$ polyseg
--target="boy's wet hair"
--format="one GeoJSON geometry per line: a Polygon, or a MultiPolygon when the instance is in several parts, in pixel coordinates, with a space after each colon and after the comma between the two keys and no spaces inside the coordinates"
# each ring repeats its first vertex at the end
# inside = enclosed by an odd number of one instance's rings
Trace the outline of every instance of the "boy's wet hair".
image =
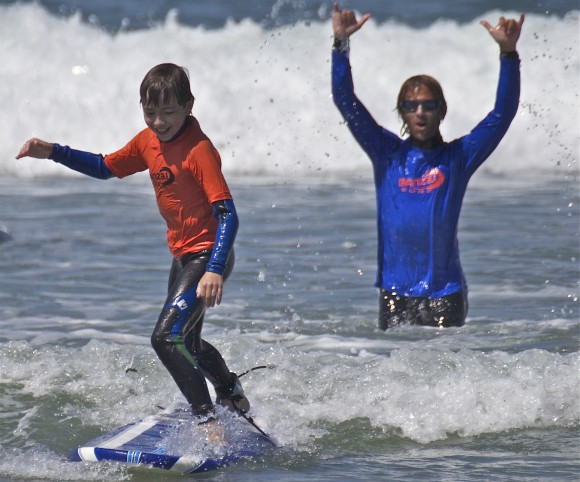
{"type": "Polygon", "coordinates": [[[145,76],[140,87],[140,102],[142,106],[150,106],[161,107],[165,105],[174,97],[179,105],[184,107],[189,101],[194,101],[194,97],[191,91],[189,79],[186,70],[183,68],[171,63],[163,63],[152,68],[145,76]]]}
{"type": "MultiPolygon", "coordinates": [[[[421,74],[411,77],[404,82],[400,89],[397,100],[397,110],[400,118],[403,119],[403,112],[401,109],[402,102],[408,92],[412,92],[416,89],[424,86],[433,94],[435,99],[440,101],[441,119],[443,119],[447,112],[447,106],[442,87],[436,79],[428,75],[421,74]]],[[[408,133],[408,127],[404,122],[400,132],[404,135],[408,133]]]]}

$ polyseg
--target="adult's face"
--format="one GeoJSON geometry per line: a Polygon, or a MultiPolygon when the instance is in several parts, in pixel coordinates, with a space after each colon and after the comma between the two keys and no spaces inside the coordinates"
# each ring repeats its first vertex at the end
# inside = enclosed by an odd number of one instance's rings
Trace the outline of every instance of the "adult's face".
{"type": "Polygon", "coordinates": [[[425,86],[421,85],[411,90],[407,91],[402,102],[400,107],[402,118],[407,126],[413,145],[422,148],[431,148],[439,138],[439,127],[443,117],[441,103],[435,96],[432,91],[425,86]]]}

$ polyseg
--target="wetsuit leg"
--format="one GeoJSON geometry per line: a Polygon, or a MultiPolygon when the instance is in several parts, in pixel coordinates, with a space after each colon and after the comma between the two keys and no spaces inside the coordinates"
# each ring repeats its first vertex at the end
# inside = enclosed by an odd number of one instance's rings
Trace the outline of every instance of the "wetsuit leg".
{"type": "MultiPolygon", "coordinates": [[[[221,356],[216,349],[201,339],[201,332],[206,305],[196,295],[197,285],[204,273],[207,262],[212,252],[191,254],[173,262],[169,282],[169,294],[152,336],[152,346],[191,406],[194,414],[205,414],[212,410],[213,406],[205,380],[206,375],[212,382],[231,383],[233,378],[221,356]]],[[[224,278],[230,274],[233,263],[233,252],[231,252],[224,278]]]]}
{"type": "Polygon", "coordinates": [[[429,310],[429,320],[432,326],[450,327],[453,326],[457,327],[464,325],[468,310],[467,298],[463,292],[457,292],[450,295],[440,298],[428,300],[429,310]]]}
{"type": "Polygon", "coordinates": [[[402,324],[409,324],[429,326],[439,326],[446,327],[463,325],[467,314],[467,300],[464,292],[459,292],[443,297],[434,299],[406,297],[381,289],[379,304],[379,328],[384,330],[402,324]]]}
{"type": "Polygon", "coordinates": [[[194,414],[201,415],[210,412],[213,406],[206,384],[204,376],[192,354],[185,345],[184,329],[191,318],[202,318],[205,308],[202,301],[196,298],[196,289],[199,281],[205,272],[205,267],[208,257],[201,254],[196,259],[190,256],[186,259],[174,260],[171,269],[169,283],[170,287],[168,296],[152,335],[151,342],[159,358],[167,369],[190,405],[194,414]]]}
{"type": "MultiPolygon", "coordinates": [[[[229,370],[223,358],[217,349],[207,341],[201,338],[201,330],[203,323],[203,317],[202,319],[189,325],[186,330],[186,344],[197,360],[198,364],[204,375],[212,384],[217,391],[228,391],[235,383],[236,377],[229,370]]],[[[233,269],[235,258],[235,254],[232,248],[228,257],[226,264],[226,268],[223,274],[224,282],[228,279],[233,269]]]]}
{"type": "Polygon", "coordinates": [[[379,328],[383,330],[402,324],[411,324],[414,317],[412,305],[410,303],[410,298],[382,289],[381,288],[379,295],[379,328]]]}

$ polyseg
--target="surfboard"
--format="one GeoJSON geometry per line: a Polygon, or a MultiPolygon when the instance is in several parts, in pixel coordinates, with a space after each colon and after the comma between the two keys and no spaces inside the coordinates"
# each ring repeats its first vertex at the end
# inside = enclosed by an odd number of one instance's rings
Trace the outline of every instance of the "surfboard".
{"type": "Polygon", "coordinates": [[[96,462],[109,461],[138,465],[150,466],[183,474],[190,474],[212,470],[242,461],[264,456],[277,446],[276,441],[255,427],[247,420],[227,411],[219,412],[216,425],[199,425],[199,418],[194,418],[186,403],[176,403],[159,413],[121,427],[103,435],[72,451],[69,455],[69,460],[77,462],[84,461],[96,462]],[[212,430],[219,430],[218,435],[211,436],[212,430]]]}

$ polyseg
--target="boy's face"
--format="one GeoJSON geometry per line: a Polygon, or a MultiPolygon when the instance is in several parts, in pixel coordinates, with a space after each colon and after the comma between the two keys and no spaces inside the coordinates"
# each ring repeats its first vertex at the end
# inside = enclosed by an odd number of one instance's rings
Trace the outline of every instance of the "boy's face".
{"type": "Polygon", "coordinates": [[[159,140],[165,142],[170,140],[176,135],[183,125],[186,117],[190,114],[193,105],[193,101],[188,102],[185,106],[180,106],[174,96],[167,103],[161,106],[149,105],[143,107],[144,120],[146,124],[157,136],[159,140]]]}

